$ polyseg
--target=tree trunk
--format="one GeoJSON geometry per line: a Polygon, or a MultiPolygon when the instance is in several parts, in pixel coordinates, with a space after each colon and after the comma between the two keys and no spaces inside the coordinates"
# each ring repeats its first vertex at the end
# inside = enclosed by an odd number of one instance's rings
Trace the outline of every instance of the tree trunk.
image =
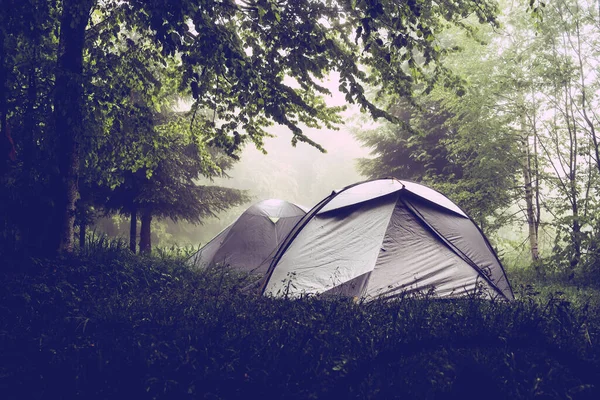
{"type": "Polygon", "coordinates": [[[530,247],[531,258],[534,263],[539,260],[538,232],[537,225],[536,214],[534,210],[534,194],[531,177],[531,171],[524,164],[523,169],[523,174],[525,190],[526,212],[526,217],[528,225],[528,232],[530,247]]]}
{"type": "Polygon", "coordinates": [[[567,127],[569,134],[569,167],[568,174],[571,202],[572,218],[572,230],[573,252],[570,262],[571,270],[569,274],[569,280],[574,278],[575,271],[579,264],[581,257],[581,240],[579,208],[579,197],[577,185],[578,171],[578,156],[579,152],[578,141],[578,128],[576,114],[572,97],[570,95],[570,85],[565,87],[565,107],[567,118],[567,127]],[[569,124],[569,118],[571,121],[569,124]]]}
{"type": "Polygon", "coordinates": [[[84,250],[86,243],[86,238],[87,222],[84,217],[80,222],[79,229],[79,246],[80,250],[84,250]]]}
{"type": "Polygon", "coordinates": [[[581,259],[581,228],[579,220],[579,216],[577,206],[576,204],[572,209],[573,211],[572,236],[573,250],[570,262],[571,269],[568,276],[569,280],[573,279],[575,275],[575,271],[579,264],[581,259]]]}
{"type": "MultiPolygon", "coordinates": [[[[37,82],[37,49],[34,42],[30,50],[32,53],[32,60],[28,75],[27,97],[21,137],[21,151],[20,158],[22,161],[22,175],[29,186],[35,181],[35,177],[39,168],[39,164],[36,172],[34,170],[39,160],[35,143],[36,134],[38,127],[38,121],[35,116],[38,93],[37,82]]],[[[35,212],[20,212],[22,218],[19,222],[22,228],[23,239],[26,246],[33,249],[40,247],[46,240],[45,238],[53,234],[53,228],[52,214],[49,207],[44,207],[38,202],[27,197],[22,204],[26,208],[35,207],[35,212]]]]}
{"type": "MultiPolygon", "coordinates": [[[[576,171],[574,166],[570,176],[570,188],[572,201],[571,203],[572,219],[571,232],[572,244],[573,244],[570,262],[570,271],[568,277],[569,281],[573,279],[575,275],[575,271],[580,263],[581,257],[581,246],[582,240],[580,219],[579,210],[579,202],[576,181],[576,171]]],[[[572,150],[574,153],[578,150],[576,144],[572,150]]]]}
{"type": "Polygon", "coordinates": [[[136,250],[137,228],[137,210],[135,206],[133,206],[131,211],[130,228],[130,240],[129,247],[132,253],[136,254],[136,250]]]}
{"type": "Polygon", "coordinates": [[[147,209],[142,210],[141,219],[140,237],[140,241],[139,245],[140,253],[145,253],[147,254],[151,252],[151,227],[152,213],[147,209]]]}
{"type": "Polygon", "coordinates": [[[530,247],[531,260],[535,263],[539,260],[538,231],[538,226],[539,222],[536,217],[534,188],[533,188],[531,172],[532,172],[531,157],[529,145],[529,136],[527,133],[527,126],[525,122],[525,115],[521,113],[521,127],[522,131],[521,142],[521,150],[522,156],[521,163],[523,175],[524,187],[524,194],[526,206],[526,218],[528,226],[528,236],[530,247]]]}
{"type": "Polygon", "coordinates": [[[55,84],[54,105],[55,135],[55,155],[58,166],[59,176],[53,180],[53,195],[55,202],[55,208],[53,212],[54,226],[57,232],[50,237],[48,243],[52,246],[51,251],[72,252],[75,214],[75,204],[78,194],[79,156],[79,142],[82,136],[83,112],[83,57],[85,42],[85,32],[94,0],[64,0],[62,4],[63,8],[61,19],[57,68],[55,84]]]}
{"type": "Polygon", "coordinates": [[[4,44],[5,40],[4,31],[0,28],[0,151],[2,151],[0,162],[0,173],[4,173],[4,166],[8,159],[9,142],[6,133],[7,113],[6,94],[7,93],[6,86],[6,81],[7,79],[5,69],[5,51],[4,44]]]}

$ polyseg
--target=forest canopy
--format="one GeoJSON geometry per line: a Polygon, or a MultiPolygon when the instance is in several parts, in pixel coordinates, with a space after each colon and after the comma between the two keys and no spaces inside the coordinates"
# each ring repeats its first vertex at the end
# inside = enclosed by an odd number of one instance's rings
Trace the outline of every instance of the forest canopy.
{"type": "MultiPolygon", "coordinates": [[[[366,84],[393,99],[410,94],[416,82],[429,91],[440,78],[452,76],[439,60],[449,51],[434,38],[451,24],[470,32],[469,16],[481,23],[496,24],[497,4],[492,0],[439,2],[375,0],[280,1],[270,0],[131,0],[127,1],[95,0],[2,0],[0,20],[0,86],[0,117],[3,141],[2,180],[2,215],[5,238],[43,252],[72,251],[77,214],[85,216],[88,202],[106,203],[108,194],[93,188],[102,185],[110,191],[127,184],[127,178],[139,173],[149,181],[175,155],[170,151],[176,148],[197,152],[196,162],[186,180],[223,173],[211,152],[235,158],[241,146],[250,141],[261,149],[267,126],[277,122],[293,131],[292,145],[301,140],[319,148],[319,144],[303,134],[301,127],[331,127],[340,122],[339,107],[327,107],[322,97],[330,92],[319,82],[334,70],[341,76],[339,89],[350,103],[358,104],[373,116],[396,120],[382,105],[377,106],[365,95],[366,84]],[[165,120],[177,98],[193,98],[192,111],[179,124],[165,120]],[[171,140],[182,143],[171,149],[171,140]],[[82,197],[83,187],[89,196],[82,197]]],[[[222,205],[239,203],[242,193],[229,192],[222,205]]],[[[193,222],[216,204],[195,207],[193,222]]],[[[191,217],[188,209],[177,215],[191,217]]],[[[175,216],[163,209],[159,215],[175,216]]],[[[141,197],[138,204],[148,204],[141,197]]]]}

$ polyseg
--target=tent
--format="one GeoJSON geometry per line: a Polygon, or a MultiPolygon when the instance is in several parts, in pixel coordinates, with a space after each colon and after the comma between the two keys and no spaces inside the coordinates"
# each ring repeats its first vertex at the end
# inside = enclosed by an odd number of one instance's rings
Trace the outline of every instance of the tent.
{"type": "Polygon", "coordinates": [[[277,199],[269,199],[254,204],[238,217],[236,221],[227,227],[191,257],[190,262],[193,266],[204,268],[210,265],[218,265],[227,266],[241,271],[264,274],[267,270],[278,246],[296,224],[306,213],[306,209],[302,207],[286,201],[277,199]]]}
{"type": "Polygon", "coordinates": [[[279,248],[265,276],[262,287],[262,294],[277,296],[299,296],[303,294],[332,294],[352,297],[389,298],[405,293],[426,292],[432,290],[436,297],[460,297],[478,290],[493,298],[515,299],[501,263],[485,236],[472,220],[455,204],[437,191],[416,183],[387,178],[362,182],[333,193],[318,204],[297,224],[279,248]]]}

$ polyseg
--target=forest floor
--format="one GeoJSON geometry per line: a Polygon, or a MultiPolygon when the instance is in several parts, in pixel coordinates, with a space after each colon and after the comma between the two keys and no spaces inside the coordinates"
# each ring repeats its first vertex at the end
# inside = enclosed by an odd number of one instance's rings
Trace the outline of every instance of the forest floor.
{"type": "Polygon", "coordinates": [[[214,399],[254,398],[309,399],[447,399],[458,398],[515,399],[600,399],[600,297],[597,290],[519,281],[515,290],[519,298],[512,303],[477,299],[442,301],[425,297],[360,303],[339,299],[272,299],[245,294],[238,289],[245,284],[232,272],[195,272],[188,269],[181,258],[163,255],[148,257],[132,255],[123,250],[106,248],[60,259],[39,259],[3,253],[0,274],[0,391],[2,399],[170,399],[191,398],[214,399]]]}

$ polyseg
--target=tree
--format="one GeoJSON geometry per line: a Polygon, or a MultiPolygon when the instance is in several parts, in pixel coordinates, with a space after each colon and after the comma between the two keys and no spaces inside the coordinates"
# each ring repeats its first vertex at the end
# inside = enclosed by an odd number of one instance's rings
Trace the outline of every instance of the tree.
{"type": "MultiPolygon", "coordinates": [[[[96,48],[128,41],[125,32],[132,32],[151,41],[160,52],[154,60],[168,62],[169,57],[180,57],[179,73],[183,76],[183,88],[191,93],[196,101],[195,108],[213,110],[213,118],[200,120],[207,144],[223,149],[232,154],[246,142],[251,141],[261,148],[266,126],[274,122],[285,125],[292,131],[294,144],[299,140],[320,147],[303,133],[298,124],[330,126],[339,121],[336,108],[327,108],[320,97],[328,92],[318,81],[330,71],[340,71],[340,89],[351,103],[359,103],[374,116],[392,117],[376,108],[364,95],[363,82],[379,85],[384,93],[408,93],[414,80],[424,81],[429,87],[447,71],[437,62],[444,51],[436,46],[435,36],[446,23],[453,23],[468,28],[463,19],[473,13],[482,21],[494,23],[495,6],[492,1],[462,0],[450,3],[397,2],[388,0],[364,1],[329,0],[324,2],[258,0],[230,1],[194,0],[131,0],[127,1],[63,0],[60,4],[39,0],[29,0],[44,7],[33,7],[39,18],[49,21],[48,27],[60,32],[54,47],[43,47],[43,58],[56,61],[55,77],[51,71],[45,78],[54,78],[53,95],[48,104],[52,107],[53,119],[45,127],[49,167],[48,194],[52,215],[42,242],[51,250],[71,251],[73,247],[73,225],[80,173],[81,151],[88,139],[84,122],[90,120],[86,106],[96,84],[85,73],[102,60],[96,48]],[[298,88],[288,85],[289,80],[297,82],[298,88]]],[[[9,13],[8,27],[20,18],[19,13],[9,13]]],[[[6,75],[15,76],[14,64],[6,75]]],[[[26,25],[35,26],[32,18],[26,25]]]]}
{"type": "Polygon", "coordinates": [[[54,176],[54,181],[52,185],[55,191],[53,197],[56,203],[53,224],[59,232],[49,238],[54,248],[69,252],[73,251],[74,224],[75,218],[75,204],[78,194],[78,186],[80,155],[79,148],[83,135],[83,81],[85,34],[94,0],[63,0],[55,82],[54,99],[54,153],[59,174],[54,176]]]}
{"type": "Polygon", "coordinates": [[[23,1],[3,0],[0,5],[0,35],[2,39],[0,71],[0,113],[2,138],[11,137],[11,152],[13,160],[8,160],[11,167],[7,170],[1,171],[0,214],[8,241],[18,243],[30,249],[41,249],[49,236],[52,224],[45,216],[52,214],[53,204],[50,194],[52,192],[49,176],[56,171],[50,158],[52,115],[52,94],[55,81],[54,75],[58,39],[54,33],[58,19],[53,5],[45,0],[27,0],[23,1]]]}
{"type": "MultiPolygon", "coordinates": [[[[171,120],[171,124],[157,125],[155,133],[146,135],[156,137],[163,149],[154,149],[161,154],[154,169],[142,168],[135,171],[122,169],[123,182],[114,189],[108,192],[104,207],[130,215],[130,249],[135,252],[137,216],[141,218],[140,240],[139,247],[141,252],[149,252],[151,248],[151,222],[154,217],[169,218],[175,222],[182,220],[197,224],[208,216],[214,216],[219,212],[248,201],[248,197],[243,191],[217,186],[200,185],[196,183],[202,176],[210,178],[224,175],[224,171],[232,166],[232,158],[215,149],[204,150],[198,148],[198,144],[191,142],[181,132],[181,125],[171,120]]],[[[174,115],[170,117],[177,120],[178,116],[174,115]]]]}
{"type": "Polygon", "coordinates": [[[361,142],[372,149],[371,153],[372,157],[358,160],[359,172],[372,178],[391,176],[427,184],[446,194],[460,205],[486,230],[490,224],[490,217],[496,216],[497,211],[506,206],[510,201],[507,188],[513,186],[514,174],[506,174],[505,155],[510,149],[510,142],[498,134],[493,133],[491,124],[487,126],[486,133],[489,140],[485,141],[474,131],[464,132],[465,118],[474,118],[463,111],[461,120],[457,122],[452,111],[445,105],[429,97],[417,98],[418,105],[412,105],[407,102],[398,103],[394,109],[394,115],[403,120],[405,125],[394,125],[388,124],[370,131],[359,131],[356,135],[361,142]]]}
{"type": "Polygon", "coordinates": [[[598,182],[598,153],[596,128],[597,120],[595,110],[600,100],[596,92],[600,82],[595,66],[598,61],[598,27],[596,6],[590,2],[574,0],[570,1],[561,0],[546,7],[543,21],[538,25],[542,38],[539,57],[544,65],[544,83],[546,87],[544,103],[548,117],[544,122],[544,128],[540,136],[540,145],[552,168],[553,175],[549,182],[556,187],[554,206],[558,232],[555,243],[555,260],[571,280],[585,259],[589,258],[595,264],[597,236],[598,206],[592,194],[598,182]]]}
{"type": "Polygon", "coordinates": [[[585,258],[593,254],[594,232],[598,211],[596,202],[591,194],[598,181],[595,123],[594,111],[599,100],[595,94],[599,82],[595,66],[598,60],[598,29],[596,3],[577,0],[560,0],[535,9],[533,24],[518,11],[511,13],[509,21],[511,41],[500,61],[505,66],[503,79],[508,89],[502,91],[504,111],[515,117],[513,127],[518,134],[519,152],[515,154],[521,159],[524,187],[524,196],[532,258],[537,259],[537,244],[541,208],[553,216],[552,224],[555,230],[554,261],[559,270],[572,280],[585,258]]]}
{"type": "MultiPolygon", "coordinates": [[[[523,216],[527,229],[527,235],[531,260],[537,268],[539,257],[539,229],[541,222],[541,186],[542,174],[538,152],[539,143],[538,132],[540,128],[539,111],[540,106],[536,93],[539,87],[539,64],[534,57],[538,44],[535,39],[535,31],[531,19],[518,8],[506,7],[505,12],[506,23],[510,28],[505,31],[502,38],[496,38],[488,48],[487,53],[496,67],[492,67],[485,85],[486,103],[498,115],[503,116],[502,120],[513,143],[511,151],[507,153],[507,160],[520,175],[516,180],[518,190],[514,191],[513,202],[523,216]]],[[[539,9],[533,7],[531,11],[535,14],[539,9]]]]}
{"type": "Polygon", "coordinates": [[[447,68],[453,70],[453,76],[440,78],[434,87],[430,89],[415,85],[413,97],[399,100],[388,110],[400,120],[401,124],[384,124],[373,130],[358,132],[356,137],[372,150],[372,157],[359,160],[359,170],[369,177],[394,176],[427,184],[446,194],[462,207],[488,232],[507,222],[501,213],[512,202],[516,177],[513,158],[509,156],[514,148],[512,133],[506,126],[506,118],[495,109],[492,95],[497,85],[490,76],[495,60],[480,57],[486,52],[484,43],[489,42],[493,33],[480,28],[478,32],[472,30],[466,37],[461,31],[449,30],[438,36],[439,45],[448,50],[443,60],[447,68]]]}
{"type": "Polygon", "coordinates": [[[439,104],[433,101],[422,100],[418,106],[405,99],[398,101],[390,111],[402,124],[386,124],[373,130],[362,131],[356,131],[355,135],[365,145],[371,148],[375,158],[367,158],[358,160],[358,166],[361,173],[372,178],[388,176],[395,176],[416,181],[422,181],[442,175],[447,177],[462,176],[462,166],[453,162],[444,143],[452,133],[445,124],[449,118],[449,114],[440,108],[439,104]]]}
{"type": "MultiPolygon", "coordinates": [[[[165,68],[143,59],[156,55],[156,50],[143,39],[129,32],[129,39],[125,45],[102,49],[107,53],[114,52],[116,57],[107,57],[108,63],[96,63],[90,75],[95,77],[96,88],[94,98],[88,102],[93,115],[100,114],[111,122],[110,128],[100,117],[101,124],[91,121],[87,125],[100,132],[88,144],[82,170],[83,184],[82,195],[78,203],[83,216],[92,204],[109,214],[116,212],[130,216],[130,249],[136,253],[137,221],[141,218],[140,250],[150,251],[151,224],[152,218],[169,218],[174,221],[181,219],[198,224],[203,218],[247,200],[242,191],[220,187],[196,185],[196,181],[201,177],[211,178],[224,175],[224,171],[231,167],[235,155],[229,155],[214,147],[207,146],[201,125],[194,123],[192,113],[172,111],[179,98],[176,94],[180,81],[174,71],[173,64],[165,68]],[[145,88],[139,87],[140,77],[145,78],[145,88]]],[[[80,237],[84,236],[85,226],[81,218],[80,237]]],[[[208,117],[208,111],[201,114],[194,112],[194,117],[208,117]]]]}

